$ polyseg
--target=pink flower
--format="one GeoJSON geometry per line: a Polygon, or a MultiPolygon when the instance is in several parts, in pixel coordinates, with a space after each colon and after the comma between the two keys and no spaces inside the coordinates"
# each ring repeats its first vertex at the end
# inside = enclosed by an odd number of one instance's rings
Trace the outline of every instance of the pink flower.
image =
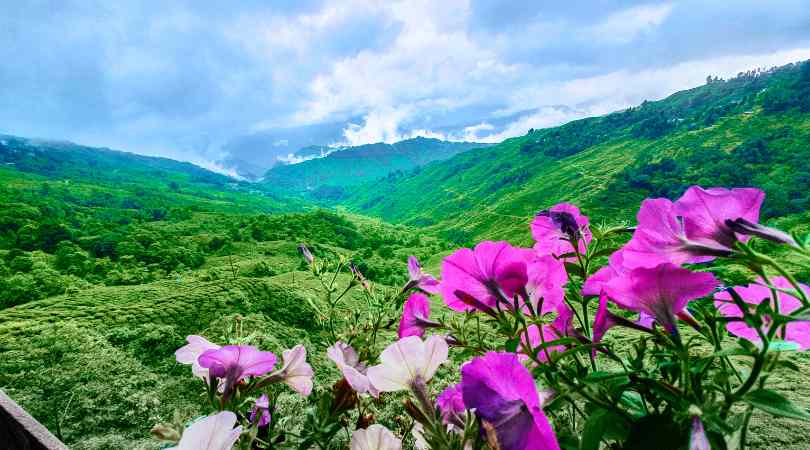
{"type": "Polygon", "coordinates": [[[210,375],[225,380],[223,393],[227,396],[233,387],[243,378],[261,376],[273,370],[276,362],[276,356],[270,352],[259,351],[255,346],[241,346],[229,345],[218,349],[206,350],[198,359],[200,366],[209,370],[210,375]]]}
{"type": "MultiPolygon", "coordinates": [[[[592,342],[595,344],[600,343],[602,339],[609,329],[615,326],[621,326],[647,332],[651,332],[652,322],[651,316],[649,326],[645,326],[640,322],[633,322],[620,316],[611,313],[608,308],[608,297],[603,290],[600,296],[598,308],[594,320],[592,331],[592,342]]],[[[596,354],[597,349],[592,349],[592,355],[596,354]]]]}
{"type": "Polygon", "coordinates": [[[563,262],[549,255],[534,257],[529,263],[527,269],[528,278],[526,288],[529,298],[536,313],[542,315],[555,310],[563,301],[565,292],[564,287],[567,282],[567,274],[563,262]],[[542,309],[540,305],[542,299],[542,309]]]}
{"type": "Polygon", "coordinates": [[[448,358],[448,346],[443,336],[433,335],[424,341],[416,336],[405,337],[390,345],[381,353],[380,358],[381,364],[368,368],[368,377],[372,384],[381,392],[392,392],[402,390],[413,389],[416,384],[428,382],[439,368],[448,358]]]}
{"type": "Polygon", "coordinates": [[[539,348],[546,344],[560,339],[565,336],[554,325],[543,325],[542,327],[533,324],[527,327],[527,331],[521,335],[521,343],[525,348],[519,357],[522,362],[529,359],[528,349],[536,353],[537,357],[540,361],[547,362],[549,357],[552,353],[565,351],[566,347],[562,345],[547,346],[543,348],[539,348]]]}
{"type": "MultiPolygon", "coordinates": [[[[741,286],[733,288],[745,302],[752,305],[751,312],[763,301],[772,302],[772,292],[762,279],[758,279],[756,283],[745,286],[741,286]]],[[[786,334],[780,329],[776,335],[784,340],[797,343],[802,351],[810,348],[810,321],[795,321],[786,325],[786,334]]],[[[716,304],[721,314],[727,317],[743,317],[742,311],[733,301],[728,291],[715,294],[716,304]]],[[[734,321],[728,323],[726,327],[729,333],[753,342],[762,342],[756,330],[742,321],[734,321]]],[[[780,291],[777,294],[779,313],[784,315],[789,314],[801,307],[801,301],[794,296],[780,291]]],[[[792,285],[782,276],[771,279],[774,286],[778,289],[793,290],[792,285]]],[[[765,317],[763,330],[766,334],[772,323],[770,317],[765,317]]],[[[803,291],[810,295],[810,287],[801,285],[803,291]]]]}
{"type": "Polygon", "coordinates": [[[592,237],[588,227],[589,219],[580,213],[579,209],[574,205],[566,203],[561,203],[538,213],[531,224],[531,230],[532,236],[536,242],[534,249],[541,255],[552,255],[558,258],[565,254],[575,253],[572,243],[575,239],[578,243],[578,249],[581,254],[585,253],[592,237]]]}
{"type": "Polygon", "coordinates": [[[582,290],[582,295],[587,296],[599,296],[605,284],[614,278],[622,276],[627,273],[627,269],[624,265],[623,258],[623,250],[620,249],[612,254],[609,258],[608,265],[601,268],[587,279],[583,285],[582,290]]]}
{"type": "Polygon", "coordinates": [[[398,332],[399,338],[410,336],[423,336],[426,328],[440,326],[438,323],[429,319],[430,313],[430,300],[424,295],[420,293],[414,293],[408,298],[403,307],[403,313],[400,322],[398,332]]]}
{"type": "Polygon", "coordinates": [[[448,307],[457,311],[483,310],[496,308],[499,303],[506,307],[512,303],[512,297],[524,288],[528,281],[527,262],[531,257],[531,250],[516,248],[505,242],[484,241],[476,245],[474,249],[462,248],[445,258],[442,263],[442,272],[441,293],[448,307]],[[458,295],[458,291],[467,295],[458,295]],[[471,300],[477,303],[471,305],[471,300]]]}
{"type": "Polygon", "coordinates": [[[416,287],[430,294],[439,294],[439,281],[432,276],[423,272],[421,265],[415,256],[409,256],[408,261],[408,270],[410,278],[409,282],[406,286],[406,291],[413,287],[416,287]]]}
{"type": "Polygon", "coordinates": [[[241,426],[234,427],[238,417],[232,412],[228,411],[224,411],[198,420],[184,430],[182,437],[178,445],[167,450],[231,450],[243,431],[241,426]]]}
{"type": "Polygon", "coordinates": [[[198,359],[201,354],[208,350],[219,349],[220,346],[212,343],[203,337],[196,335],[191,335],[186,338],[188,344],[178,349],[175,353],[177,362],[183,364],[191,364],[192,368],[192,372],[194,376],[201,377],[207,381],[208,377],[208,369],[199,365],[198,359]]]}
{"type": "Polygon", "coordinates": [[[251,412],[250,417],[250,421],[252,424],[257,423],[261,427],[266,426],[270,423],[271,417],[269,409],[270,408],[268,395],[264,394],[257,399],[251,412]],[[257,414],[259,417],[257,422],[256,418],[257,414]]]}
{"type": "Polygon", "coordinates": [[[463,417],[466,410],[462,396],[461,383],[448,386],[437,398],[436,403],[441,413],[442,417],[444,423],[463,427],[463,417]]]}
{"type": "Polygon", "coordinates": [[[630,268],[643,267],[653,267],[662,262],[670,262],[676,264],[705,262],[731,253],[737,240],[745,242],[750,236],[736,234],[725,222],[742,218],[754,224],[758,219],[760,206],[764,198],[764,193],[757,189],[747,188],[731,189],[716,188],[704,189],[693,185],[679,200],[674,203],[666,199],[648,199],[643,201],[637,217],[638,225],[632,239],[623,249],[624,265],[630,268]]]}
{"type": "Polygon", "coordinates": [[[352,347],[339,341],[327,349],[327,356],[335,363],[350,386],[359,394],[367,393],[375,397],[379,396],[379,391],[371,383],[366,374],[368,369],[364,364],[360,363],[358,355],[352,347]]]}
{"type": "Polygon", "coordinates": [[[314,374],[312,367],[306,362],[306,348],[299,344],[292,348],[283,352],[282,357],[283,363],[282,367],[271,375],[271,378],[278,378],[299,394],[303,396],[307,396],[311,393],[313,386],[312,378],[314,374]]]}
{"type": "Polygon", "coordinates": [[[672,334],[677,332],[675,325],[676,315],[682,313],[689,301],[708,295],[719,285],[718,280],[710,273],[693,272],[665,262],[653,268],[638,268],[632,270],[624,276],[613,279],[604,286],[606,294],[619,306],[628,310],[649,314],[655,317],[656,321],[672,334]]]}
{"type": "Polygon", "coordinates": [[[520,362],[516,354],[490,352],[482,357],[478,357],[461,367],[461,387],[465,407],[474,411],[481,420],[485,432],[489,438],[497,442],[497,448],[504,450],[559,450],[557,439],[542,408],[534,380],[529,372],[520,362]]]}

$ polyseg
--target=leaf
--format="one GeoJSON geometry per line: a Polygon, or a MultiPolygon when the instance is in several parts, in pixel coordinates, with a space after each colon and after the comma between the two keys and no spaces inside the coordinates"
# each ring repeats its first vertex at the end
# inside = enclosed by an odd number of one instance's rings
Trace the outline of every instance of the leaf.
{"type": "Polygon", "coordinates": [[[756,408],[760,409],[773,415],[778,416],[810,421],[810,412],[796,406],[786,398],[780,394],[774,391],[766,389],[757,389],[746,394],[742,399],[756,408]]]}
{"type": "Polygon", "coordinates": [[[566,270],[569,274],[574,274],[580,276],[578,277],[583,277],[583,273],[581,268],[578,264],[567,262],[565,263],[564,263],[566,270]]]}
{"type": "Polygon", "coordinates": [[[710,356],[714,357],[737,356],[752,356],[752,353],[748,349],[741,347],[729,347],[715,352],[710,356]]]}
{"type": "Polygon", "coordinates": [[[582,434],[580,445],[580,450],[598,450],[603,436],[607,428],[608,422],[612,417],[607,410],[600,408],[594,410],[587,419],[582,434]]]}
{"type": "Polygon", "coordinates": [[[516,352],[518,346],[520,342],[520,338],[514,338],[506,341],[505,346],[505,350],[508,352],[512,352],[512,353],[516,352]]]}

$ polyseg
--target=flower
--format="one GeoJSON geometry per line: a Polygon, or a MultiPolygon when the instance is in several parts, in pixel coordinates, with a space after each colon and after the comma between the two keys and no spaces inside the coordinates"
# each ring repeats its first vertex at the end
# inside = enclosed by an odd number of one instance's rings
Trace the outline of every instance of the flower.
{"type": "MultiPolygon", "coordinates": [[[[772,293],[770,287],[760,278],[753,284],[732,288],[746,303],[753,305],[750,312],[754,312],[754,306],[764,301],[772,302],[772,293]]],[[[810,348],[810,321],[796,321],[786,324],[786,334],[780,329],[776,335],[784,340],[797,343],[802,351],[810,348]]],[[[793,287],[788,280],[783,277],[776,277],[771,279],[772,285],[779,290],[777,296],[779,313],[785,315],[789,314],[801,307],[801,301],[793,295],[780,291],[786,289],[792,291],[793,287]]],[[[728,290],[715,294],[716,304],[721,314],[727,317],[737,317],[742,318],[743,314],[739,307],[734,303],[728,290]]],[[[729,333],[753,342],[761,342],[758,332],[743,321],[734,321],[728,323],[726,327],[729,333]]],[[[800,285],[803,291],[810,296],[810,286],[800,285]]],[[[764,325],[769,326],[772,322],[769,317],[764,317],[764,325]]],[[[763,331],[767,331],[767,327],[763,331]]]]}
{"type": "Polygon", "coordinates": [[[453,310],[462,311],[481,310],[486,312],[495,308],[499,305],[509,308],[515,295],[527,295],[525,289],[529,281],[528,268],[529,263],[534,257],[531,250],[513,247],[507,242],[482,241],[474,249],[462,248],[445,258],[442,263],[442,279],[440,290],[446,304],[453,310]]]}
{"type": "Polygon", "coordinates": [[[423,272],[421,265],[415,256],[408,256],[408,270],[410,278],[409,282],[404,290],[406,291],[413,287],[416,287],[430,294],[439,294],[439,281],[429,274],[423,272]]]}
{"type": "Polygon", "coordinates": [[[250,423],[257,423],[261,427],[266,426],[270,423],[271,417],[269,409],[270,408],[268,395],[264,394],[256,400],[256,401],[250,415],[250,423]],[[259,415],[258,423],[256,421],[256,416],[259,415]]]}
{"type": "Polygon", "coordinates": [[[208,376],[208,369],[200,366],[198,359],[201,354],[208,350],[219,349],[220,346],[212,343],[202,336],[195,335],[191,335],[186,338],[188,344],[178,349],[175,353],[177,362],[183,364],[191,364],[193,376],[201,377],[207,380],[208,376]]]}
{"type": "Polygon", "coordinates": [[[531,224],[531,234],[536,242],[534,249],[539,255],[552,255],[559,258],[566,254],[574,253],[572,242],[577,241],[579,253],[584,254],[592,237],[588,227],[589,223],[588,217],[584,216],[576,206],[568,203],[561,203],[538,213],[531,224]]]}
{"type": "Polygon", "coordinates": [[[463,366],[461,370],[462,395],[466,408],[474,411],[481,420],[488,437],[495,441],[499,450],[559,450],[559,445],[548,420],[542,410],[534,380],[529,372],[520,362],[516,354],[489,352],[483,356],[475,358],[463,366]]]}
{"type": "Polygon", "coordinates": [[[184,430],[180,441],[177,446],[168,450],[230,450],[239,438],[243,429],[240,425],[234,428],[238,417],[232,412],[228,411],[224,411],[214,415],[208,416],[197,421],[184,430]]]}
{"type": "Polygon", "coordinates": [[[423,336],[426,328],[441,326],[437,322],[429,320],[430,312],[430,300],[424,295],[420,293],[414,293],[406,301],[403,308],[403,313],[399,325],[398,334],[399,338],[410,336],[423,336]]]}
{"type": "Polygon", "coordinates": [[[464,419],[462,419],[466,409],[464,404],[461,387],[461,383],[448,386],[443,392],[439,394],[436,400],[436,404],[441,413],[442,419],[445,424],[452,424],[457,425],[463,428],[464,419]]]}
{"type": "Polygon", "coordinates": [[[230,345],[216,349],[206,350],[198,359],[200,365],[209,370],[210,375],[225,380],[223,392],[227,395],[235,384],[245,377],[254,376],[261,376],[273,370],[277,358],[273,353],[261,351],[252,346],[242,346],[230,345]]]}
{"type": "Polygon", "coordinates": [[[361,394],[368,393],[374,397],[378,396],[379,392],[371,383],[366,375],[367,369],[365,365],[359,362],[359,358],[355,350],[351,346],[339,341],[327,349],[327,355],[338,367],[346,381],[356,392],[361,394]]]}
{"type": "Polygon", "coordinates": [[[708,295],[719,285],[718,280],[710,273],[693,272],[666,262],[653,268],[637,268],[630,271],[623,277],[614,278],[604,286],[606,294],[619,306],[628,310],[649,314],[655,317],[656,321],[668,331],[674,335],[677,331],[675,325],[676,315],[684,313],[685,308],[689,301],[708,295]]]}
{"type": "Polygon", "coordinates": [[[692,418],[692,424],[690,436],[690,443],[689,450],[711,450],[711,446],[709,442],[702,422],[699,417],[695,415],[692,418]]]}
{"type": "Polygon", "coordinates": [[[368,368],[368,377],[372,384],[381,392],[390,392],[413,388],[415,382],[426,383],[432,378],[440,365],[447,361],[448,355],[448,346],[443,336],[433,335],[424,341],[416,336],[405,337],[390,345],[381,353],[380,358],[381,364],[368,368]]]}
{"type": "Polygon", "coordinates": [[[565,345],[556,345],[540,347],[550,342],[558,340],[565,336],[554,325],[544,325],[541,327],[537,325],[531,325],[527,327],[527,331],[521,335],[521,342],[525,348],[521,351],[520,360],[526,360],[531,356],[528,351],[536,352],[537,358],[541,361],[546,362],[552,353],[565,351],[565,345]]]}
{"type": "Polygon", "coordinates": [[[707,262],[718,256],[728,256],[733,250],[736,241],[745,242],[750,236],[736,234],[728,225],[726,221],[735,221],[741,218],[754,224],[758,219],[760,207],[765,195],[759,189],[745,188],[731,189],[715,188],[705,189],[694,186],[688,189],[683,196],[674,203],[667,199],[645,199],[637,215],[638,225],[631,240],[624,248],[624,263],[628,268],[653,267],[665,261],[675,264],[707,262]]]}
{"type": "Polygon", "coordinates": [[[401,440],[395,436],[392,432],[382,425],[376,424],[372,424],[368,428],[355,430],[352,435],[350,446],[350,450],[401,450],[402,446],[401,440]]]}
{"type": "Polygon", "coordinates": [[[306,361],[306,348],[299,344],[292,348],[283,352],[282,357],[283,363],[282,367],[271,375],[271,378],[276,378],[280,379],[292,389],[303,396],[308,396],[311,392],[313,388],[313,383],[312,379],[314,372],[312,368],[306,361]]]}
{"type": "Polygon", "coordinates": [[[563,302],[565,292],[564,287],[567,282],[567,273],[563,262],[549,255],[534,257],[529,263],[527,267],[527,280],[526,289],[533,308],[538,315],[542,315],[555,310],[559,304],[563,302]]]}
{"type": "MultiPolygon", "coordinates": [[[[608,297],[603,290],[599,300],[597,312],[594,318],[592,330],[592,342],[595,344],[600,343],[607,331],[614,326],[622,326],[642,331],[650,332],[652,325],[650,322],[648,327],[644,325],[645,319],[643,318],[638,322],[633,322],[610,312],[608,309],[608,297]]],[[[595,347],[591,354],[595,356],[597,350],[595,347]]],[[[652,318],[644,313],[641,313],[643,316],[652,318]]]]}
{"type": "Polygon", "coordinates": [[[726,219],[725,224],[730,230],[739,235],[756,236],[776,243],[785,244],[798,248],[800,246],[791,235],[778,229],[751,222],[743,218],[739,218],[735,220],[726,219]]]}
{"type": "Polygon", "coordinates": [[[589,277],[582,286],[582,295],[587,296],[599,296],[605,284],[616,277],[623,276],[627,271],[623,261],[623,250],[620,249],[612,254],[609,258],[607,266],[601,268],[589,277]]]}

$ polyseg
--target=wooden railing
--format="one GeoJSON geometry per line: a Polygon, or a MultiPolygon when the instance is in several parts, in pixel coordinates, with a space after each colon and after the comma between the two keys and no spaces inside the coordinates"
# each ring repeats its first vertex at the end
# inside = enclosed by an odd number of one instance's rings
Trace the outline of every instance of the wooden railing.
{"type": "Polygon", "coordinates": [[[0,449],[5,450],[68,450],[66,446],[62,443],[41,424],[2,391],[0,389],[0,449]]]}

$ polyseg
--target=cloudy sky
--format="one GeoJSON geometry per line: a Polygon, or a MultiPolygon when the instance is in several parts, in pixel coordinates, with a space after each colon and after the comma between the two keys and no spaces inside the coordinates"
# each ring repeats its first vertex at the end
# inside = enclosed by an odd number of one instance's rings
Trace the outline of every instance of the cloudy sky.
{"type": "Polygon", "coordinates": [[[703,83],[708,74],[727,77],[747,69],[773,66],[810,58],[810,0],[646,1],[575,0],[538,2],[480,0],[404,1],[341,0],[122,1],[68,0],[23,0],[5,3],[0,19],[0,132],[33,137],[54,138],[188,160],[213,168],[236,166],[263,168],[306,145],[355,144],[398,140],[418,135],[492,142],[584,116],[608,113],[703,83]]]}

